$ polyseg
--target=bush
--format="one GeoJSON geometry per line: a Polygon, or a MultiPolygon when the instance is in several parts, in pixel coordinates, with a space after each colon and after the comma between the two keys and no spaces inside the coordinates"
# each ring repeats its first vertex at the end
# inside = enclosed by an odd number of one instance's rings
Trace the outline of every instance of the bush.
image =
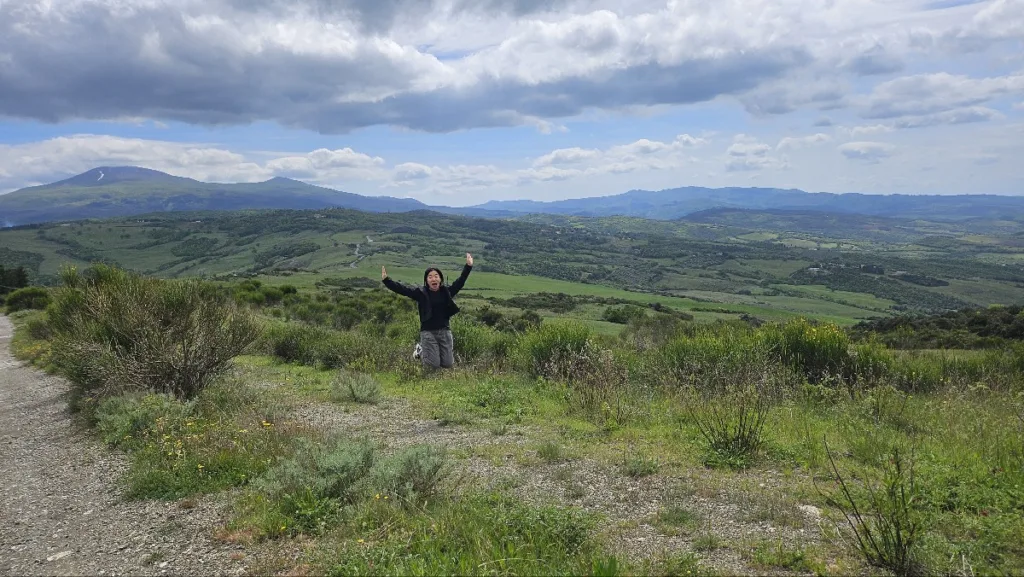
{"type": "Polygon", "coordinates": [[[359,403],[375,404],[379,402],[381,394],[380,384],[370,375],[362,373],[351,373],[342,369],[331,383],[332,397],[337,401],[353,401],[359,403]]]}
{"type": "Polygon", "coordinates": [[[643,307],[635,305],[625,305],[618,307],[607,307],[602,315],[602,319],[609,322],[620,324],[626,324],[635,319],[641,319],[648,315],[646,311],[643,307]]]}
{"type": "Polygon", "coordinates": [[[371,482],[375,493],[385,494],[398,499],[401,503],[411,506],[422,504],[434,496],[441,482],[448,474],[446,463],[447,456],[444,449],[428,446],[414,446],[403,450],[381,462],[375,471],[371,482]]]}
{"type": "Polygon", "coordinates": [[[46,319],[37,317],[28,320],[25,327],[31,339],[44,341],[52,339],[52,332],[46,319]]]}
{"type": "Polygon", "coordinates": [[[284,532],[299,532],[318,533],[335,522],[341,506],[355,501],[360,494],[360,488],[376,461],[376,451],[370,443],[337,438],[320,444],[304,438],[298,438],[295,452],[290,456],[279,460],[256,484],[257,491],[275,504],[275,510],[263,516],[265,522],[264,531],[272,535],[284,532]]]}
{"type": "Polygon", "coordinates": [[[382,329],[390,333],[393,328],[404,334],[404,325],[395,324],[386,326],[369,323],[361,324],[357,331],[339,331],[313,325],[293,323],[272,323],[265,330],[262,338],[261,349],[287,362],[293,362],[324,369],[348,368],[363,372],[371,372],[399,367],[409,362],[412,342],[406,346],[382,334],[382,329]]]}
{"type": "Polygon", "coordinates": [[[850,363],[850,343],[848,335],[837,326],[831,323],[815,326],[802,319],[787,323],[783,327],[763,328],[758,335],[774,354],[778,355],[784,363],[798,370],[814,384],[832,377],[842,376],[850,363]]]}
{"type": "Polygon", "coordinates": [[[653,315],[630,318],[622,333],[623,338],[639,350],[648,350],[660,347],[692,330],[693,326],[687,319],[680,316],[661,313],[657,313],[653,315]]]}
{"type": "Polygon", "coordinates": [[[99,403],[94,414],[97,429],[104,442],[113,447],[136,447],[143,445],[148,433],[160,419],[168,419],[175,422],[182,421],[191,411],[191,407],[166,394],[135,394],[107,398],[99,403]]]}
{"type": "Polygon", "coordinates": [[[703,327],[696,329],[689,335],[675,338],[654,352],[658,366],[663,372],[662,379],[678,384],[683,383],[703,388],[709,385],[715,386],[732,375],[746,374],[746,368],[753,366],[764,367],[770,363],[769,350],[748,330],[723,325],[716,327],[703,327]]]}
{"type": "Polygon", "coordinates": [[[918,551],[924,531],[922,520],[916,509],[919,495],[913,469],[914,461],[897,448],[893,448],[887,458],[882,460],[884,473],[881,489],[866,484],[866,495],[855,493],[839,471],[832,453],[825,444],[835,482],[841,487],[838,494],[827,495],[828,503],[841,511],[856,536],[858,549],[870,565],[892,571],[898,577],[910,577],[927,574],[918,559],[918,551]]]}
{"type": "Polygon", "coordinates": [[[9,314],[23,310],[45,310],[51,301],[50,293],[45,289],[40,287],[26,287],[14,291],[8,294],[5,299],[6,311],[9,314]]]}
{"type": "Polygon", "coordinates": [[[714,379],[695,391],[692,401],[687,404],[687,412],[707,444],[708,451],[705,461],[705,465],[745,468],[751,465],[765,443],[764,430],[770,410],[778,401],[784,392],[793,386],[792,376],[783,369],[762,364],[753,364],[742,367],[734,367],[731,372],[711,375],[714,379]]]}
{"type": "Polygon", "coordinates": [[[545,324],[520,338],[516,353],[519,364],[522,369],[534,376],[571,380],[586,372],[587,367],[593,362],[593,357],[596,350],[591,329],[576,321],[558,321],[545,324]]]}
{"type": "Polygon", "coordinates": [[[74,267],[62,271],[62,286],[56,289],[48,317],[54,337],[53,359],[57,367],[83,392],[94,392],[104,395],[117,391],[152,391],[169,393],[184,399],[193,398],[216,377],[225,371],[233,357],[244,352],[255,339],[257,326],[254,317],[235,306],[213,286],[197,280],[168,281],[148,278],[105,265],[99,265],[80,274],[74,267]]]}

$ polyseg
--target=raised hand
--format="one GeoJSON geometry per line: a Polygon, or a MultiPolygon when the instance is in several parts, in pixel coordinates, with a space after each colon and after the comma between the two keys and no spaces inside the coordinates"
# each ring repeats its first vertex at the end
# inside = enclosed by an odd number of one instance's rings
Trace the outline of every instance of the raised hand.
{"type": "Polygon", "coordinates": [[[473,258],[471,254],[467,252],[466,255],[466,264],[469,266],[473,266],[473,258]]]}
{"type": "Polygon", "coordinates": [[[382,266],[382,280],[387,279],[388,277],[388,275],[384,266],[382,266]]]}

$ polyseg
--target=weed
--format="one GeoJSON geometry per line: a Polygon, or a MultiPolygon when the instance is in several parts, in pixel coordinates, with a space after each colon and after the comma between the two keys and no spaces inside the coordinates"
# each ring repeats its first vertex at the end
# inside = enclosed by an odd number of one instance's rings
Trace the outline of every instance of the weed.
{"type": "Polygon", "coordinates": [[[706,552],[713,551],[724,546],[722,539],[713,533],[707,532],[708,533],[703,533],[694,538],[692,545],[695,551],[706,552]]]}
{"type": "Polygon", "coordinates": [[[702,394],[687,406],[688,414],[709,446],[705,462],[708,466],[727,466],[733,468],[744,468],[750,466],[764,443],[763,429],[774,401],[774,377],[770,372],[757,379],[721,387],[717,395],[702,394]]]}
{"type": "Polygon", "coordinates": [[[562,461],[565,457],[563,447],[555,441],[549,440],[541,444],[537,450],[538,457],[544,462],[551,463],[562,461]]]}
{"type": "Polygon", "coordinates": [[[381,400],[381,387],[373,376],[361,373],[352,373],[342,368],[331,382],[331,396],[334,401],[352,401],[357,403],[376,404],[381,400]]]}
{"type": "Polygon", "coordinates": [[[690,530],[696,526],[699,520],[697,515],[684,506],[677,504],[670,504],[669,506],[659,511],[655,519],[655,523],[665,532],[671,534],[675,534],[682,530],[690,530]]]}
{"type": "Polygon", "coordinates": [[[760,541],[749,555],[755,566],[766,568],[779,568],[802,573],[811,572],[819,575],[824,574],[824,568],[821,563],[813,559],[804,548],[792,549],[785,546],[783,542],[779,540],[774,542],[766,541],[760,541]]]}
{"type": "Polygon", "coordinates": [[[834,478],[841,488],[840,494],[825,495],[829,504],[839,509],[855,534],[858,549],[870,565],[890,570],[899,577],[922,575],[924,570],[917,557],[924,526],[916,509],[918,490],[914,473],[914,460],[912,454],[909,458],[897,447],[893,447],[883,465],[884,476],[881,491],[867,483],[867,496],[856,494],[839,471],[832,452],[826,444],[826,449],[834,478]]]}
{"type": "Polygon", "coordinates": [[[632,452],[625,455],[622,467],[624,474],[634,478],[638,478],[648,476],[657,473],[660,467],[660,461],[654,457],[649,457],[641,453],[634,453],[632,452]]]}

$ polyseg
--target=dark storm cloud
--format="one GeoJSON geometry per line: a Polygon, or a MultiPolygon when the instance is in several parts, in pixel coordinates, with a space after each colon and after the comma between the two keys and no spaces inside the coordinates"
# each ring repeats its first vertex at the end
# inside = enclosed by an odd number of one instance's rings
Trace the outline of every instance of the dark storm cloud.
{"type": "MultiPolygon", "coordinates": [[[[810,61],[810,56],[800,49],[784,48],[745,52],[734,50],[721,57],[691,60],[673,65],[643,64],[631,67],[606,66],[583,74],[568,74],[528,84],[515,75],[489,76],[481,74],[467,82],[437,84],[438,88],[418,88],[416,83],[442,72],[440,64],[429,57],[391,45],[381,48],[380,38],[346,37],[343,51],[326,52],[315,43],[304,45],[247,36],[246,21],[232,6],[249,14],[264,11],[287,11],[311,5],[338,15],[353,10],[372,25],[382,24],[402,9],[407,0],[318,2],[284,8],[278,2],[229,0],[204,6],[203,12],[242,26],[240,35],[185,15],[178,6],[163,4],[138,5],[117,11],[115,4],[82,3],[50,16],[28,1],[0,3],[0,115],[48,121],[141,117],[201,124],[230,124],[266,120],[327,133],[338,133],[369,125],[388,124],[437,132],[476,127],[518,125],[529,117],[556,118],[574,115],[586,109],[688,103],[744,92],[810,61]]],[[[551,4],[537,1],[489,0],[487,9],[520,12],[544,8],[551,4]]]]}

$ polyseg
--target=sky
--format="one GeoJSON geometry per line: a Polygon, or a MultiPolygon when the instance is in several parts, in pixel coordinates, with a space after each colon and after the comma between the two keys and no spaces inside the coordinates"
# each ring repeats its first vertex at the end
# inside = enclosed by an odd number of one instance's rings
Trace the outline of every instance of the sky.
{"type": "Polygon", "coordinates": [[[433,205],[463,206],[504,199],[554,200],[687,186],[800,188],[811,192],[1023,194],[1024,179],[1024,0],[265,0],[0,0],[0,193],[66,178],[95,167],[133,165],[212,182],[253,182],[281,176],[361,194],[411,197],[433,205]]]}

